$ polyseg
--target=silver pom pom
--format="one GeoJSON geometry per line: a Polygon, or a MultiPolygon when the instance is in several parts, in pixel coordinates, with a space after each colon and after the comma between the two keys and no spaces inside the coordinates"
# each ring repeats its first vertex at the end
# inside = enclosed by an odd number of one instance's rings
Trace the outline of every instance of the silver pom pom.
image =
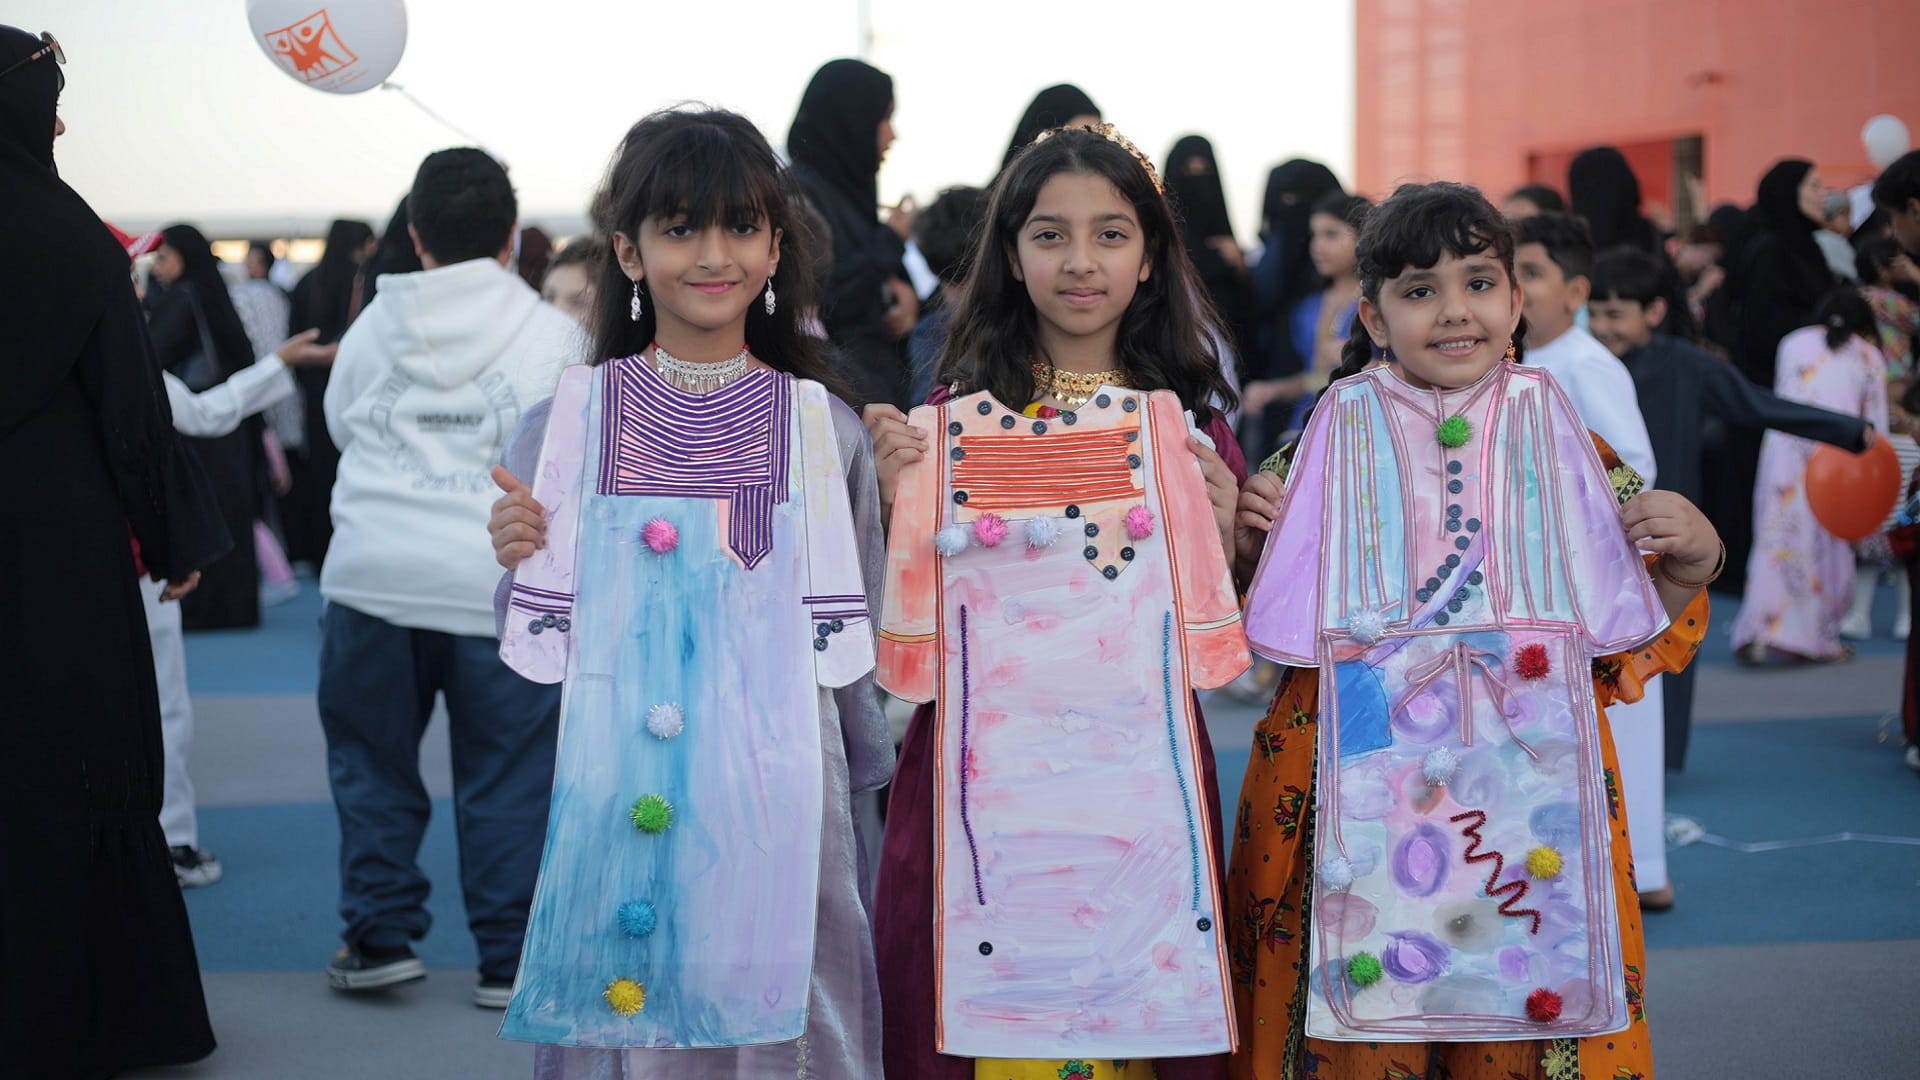
{"type": "Polygon", "coordinates": [[[1387,621],[1384,615],[1377,611],[1363,610],[1354,615],[1349,621],[1347,630],[1351,639],[1363,645],[1371,645],[1377,643],[1387,630],[1387,621]]]}
{"type": "Polygon", "coordinates": [[[1352,864],[1347,858],[1335,856],[1324,861],[1319,868],[1319,878],[1328,890],[1343,891],[1351,887],[1355,876],[1352,864]]]}
{"type": "Polygon", "coordinates": [[[954,556],[965,550],[969,544],[970,532],[966,527],[958,524],[952,524],[939,529],[935,537],[935,547],[942,556],[954,556]]]}
{"type": "Polygon", "coordinates": [[[1039,517],[1028,520],[1026,524],[1027,541],[1029,548],[1045,548],[1051,546],[1059,536],[1060,528],[1058,520],[1052,517],[1039,517]]]}
{"type": "Polygon", "coordinates": [[[680,705],[668,703],[653,706],[648,711],[645,724],[649,732],[658,739],[665,740],[679,735],[684,729],[684,714],[680,705]]]}
{"type": "Polygon", "coordinates": [[[1449,783],[1457,771],[1459,763],[1457,756],[1447,747],[1435,747],[1425,754],[1422,761],[1422,774],[1427,783],[1432,786],[1444,786],[1449,783]]]}

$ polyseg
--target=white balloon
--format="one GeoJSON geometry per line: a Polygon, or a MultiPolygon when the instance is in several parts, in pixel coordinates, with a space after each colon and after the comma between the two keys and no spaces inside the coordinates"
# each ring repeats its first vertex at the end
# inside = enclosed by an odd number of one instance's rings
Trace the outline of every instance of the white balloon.
{"type": "Polygon", "coordinates": [[[1869,158],[1877,168],[1885,169],[1910,149],[1911,138],[1908,126],[1897,117],[1885,114],[1871,117],[1863,127],[1861,135],[1863,144],[1869,158]]]}
{"type": "Polygon", "coordinates": [[[290,78],[319,90],[343,95],[377,88],[399,63],[406,43],[407,19],[403,0],[247,0],[247,15],[254,39],[271,60],[290,78]]]}

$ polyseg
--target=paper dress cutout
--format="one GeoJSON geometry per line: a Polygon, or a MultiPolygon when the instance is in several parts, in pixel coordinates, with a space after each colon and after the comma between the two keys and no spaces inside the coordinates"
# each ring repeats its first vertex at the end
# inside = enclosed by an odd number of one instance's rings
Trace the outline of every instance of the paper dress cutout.
{"type": "Polygon", "coordinates": [[[787,1041],[804,1034],[813,951],[822,807],[820,708],[833,706],[820,688],[846,686],[873,668],[872,630],[827,393],[817,384],[762,370],[705,396],[681,392],[631,357],[567,371],[556,394],[532,492],[549,513],[548,543],[515,573],[501,653],[510,666],[535,682],[566,682],[549,829],[518,978],[501,1034],[510,1039],[588,1047],[720,1047],[787,1041]]]}
{"type": "Polygon", "coordinates": [[[1607,836],[1608,807],[1588,661],[1654,638],[1667,624],[1661,603],[1621,523],[1615,496],[1588,434],[1548,373],[1502,363],[1473,386],[1443,393],[1413,390],[1381,367],[1335,384],[1316,408],[1301,444],[1283,506],[1248,599],[1248,634],[1255,650],[1284,664],[1319,667],[1321,711],[1307,1033],[1320,1039],[1383,1041],[1539,1039],[1607,1034],[1629,1023],[1607,836]],[[1469,435],[1456,449],[1436,437],[1436,428],[1459,416],[1469,435]]]}
{"type": "Polygon", "coordinates": [[[1231,579],[1178,397],[1107,388],[1077,412],[1041,420],[1024,416],[982,393],[914,410],[909,422],[933,434],[929,456],[902,471],[892,516],[878,678],[897,697],[936,702],[937,1048],[973,1057],[1155,1057],[1225,1052],[1236,1044],[1219,915],[1217,849],[1201,792],[1191,689],[1228,683],[1250,664],[1231,579]]]}

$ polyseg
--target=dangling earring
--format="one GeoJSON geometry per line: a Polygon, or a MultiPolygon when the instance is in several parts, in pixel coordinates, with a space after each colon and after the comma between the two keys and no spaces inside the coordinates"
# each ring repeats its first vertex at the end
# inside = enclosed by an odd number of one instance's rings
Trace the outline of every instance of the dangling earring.
{"type": "Polygon", "coordinates": [[[636,322],[640,320],[643,313],[643,305],[640,292],[640,283],[636,280],[633,284],[633,290],[630,305],[630,319],[636,322]]]}
{"type": "Polygon", "coordinates": [[[1382,359],[1385,363],[1390,364],[1396,363],[1397,359],[1392,350],[1391,346],[1386,346],[1382,352],[1382,359]]]}
{"type": "Polygon", "coordinates": [[[776,298],[771,276],[767,280],[764,298],[764,309],[767,316],[774,316],[776,309],[776,298]]]}
{"type": "Polygon", "coordinates": [[[1516,346],[1511,340],[1505,352],[1504,360],[1508,362],[1517,362],[1517,357],[1516,346]]]}

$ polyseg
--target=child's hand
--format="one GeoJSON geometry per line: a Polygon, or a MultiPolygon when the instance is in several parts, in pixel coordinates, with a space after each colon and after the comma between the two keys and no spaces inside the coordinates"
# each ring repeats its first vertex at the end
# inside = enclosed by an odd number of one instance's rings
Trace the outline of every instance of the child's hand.
{"type": "Polygon", "coordinates": [[[1231,471],[1217,452],[1190,434],[1187,444],[1200,463],[1216,521],[1217,530],[1221,538],[1223,552],[1231,553],[1234,549],[1234,522],[1239,489],[1231,471]]]}
{"type": "Polygon", "coordinates": [[[1713,574],[1722,557],[1721,540],[1713,526],[1689,500],[1673,492],[1648,489],[1628,500],[1621,509],[1623,523],[1627,526],[1629,537],[1641,551],[1661,554],[1665,563],[1680,577],[1689,581],[1705,580],[1713,574]]]}
{"type": "Polygon", "coordinates": [[[928,441],[925,431],[908,425],[906,415],[891,404],[868,404],[862,411],[862,418],[872,440],[883,527],[890,527],[891,511],[897,489],[899,473],[906,467],[923,459],[928,449],[928,441]]]}
{"type": "Polygon", "coordinates": [[[169,579],[163,588],[160,600],[163,603],[178,601],[195,589],[201,580],[201,572],[196,570],[183,579],[169,579]]]}
{"type": "Polygon", "coordinates": [[[1271,472],[1255,471],[1240,492],[1234,526],[1234,556],[1239,580],[1248,580],[1262,553],[1269,533],[1275,523],[1284,491],[1284,483],[1271,472]]]}
{"type": "Polygon", "coordinates": [[[546,524],[543,507],[532,497],[530,488],[502,466],[497,465],[492,468],[492,478],[505,494],[493,504],[488,529],[498,564],[510,571],[515,570],[520,563],[544,546],[546,524]]]}

